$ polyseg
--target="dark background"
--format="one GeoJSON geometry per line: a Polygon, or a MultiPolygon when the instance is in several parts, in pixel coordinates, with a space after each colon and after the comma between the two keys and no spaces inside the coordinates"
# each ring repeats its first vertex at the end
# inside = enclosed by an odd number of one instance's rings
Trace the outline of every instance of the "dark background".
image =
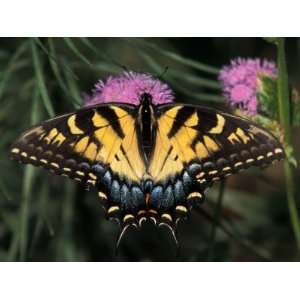
{"type": "MultiPolygon", "coordinates": [[[[207,192],[207,200],[203,208],[210,218],[195,210],[189,220],[178,227],[180,247],[178,252],[168,233],[149,224],[140,231],[132,230],[126,235],[116,256],[115,247],[119,227],[104,219],[104,214],[94,191],[87,192],[83,188],[67,179],[49,174],[43,170],[18,164],[7,159],[9,146],[21,132],[30,126],[48,118],[52,108],[56,115],[72,111],[80,107],[83,93],[89,93],[96,81],[121,72],[125,69],[161,75],[174,91],[179,102],[195,103],[227,109],[217,79],[217,71],[235,57],[258,57],[276,60],[276,47],[260,38],[151,38],[143,39],[93,38],[89,39],[75,38],[42,38],[38,39],[16,38],[0,38],[0,133],[0,261],[26,260],[31,261],[240,261],[295,261],[299,260],[288,213],[282,163],[278,163],[265,170],[253,168],[228,179],[224,186],[217,184],[207,192]],[[222,208],[218,213],[217,202],[223,187],[222,208]],[[213,67],[210,71],[201,70],[200,63],[213,67]]],[[[290,85],[298,89],[300,81],[299,70],[300,39],[290,38],[286,43],[290,85]]],[[[299,157],[299,131],[296,127],[293,133],[297,157],[299,157]]],[[[299,182],[299,170],[296,170],[296,182],[299,182]]],[[[299,198],[299,186],[295,195],[299,198]]]]}

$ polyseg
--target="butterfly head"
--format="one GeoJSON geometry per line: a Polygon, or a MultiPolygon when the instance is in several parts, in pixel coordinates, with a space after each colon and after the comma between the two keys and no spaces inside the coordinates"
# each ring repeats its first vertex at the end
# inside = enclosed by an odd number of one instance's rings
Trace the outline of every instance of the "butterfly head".
{"type": "Polygon", "coordinates": [[[140,97],[140,105],[144,106],[145,107],[146,107],[152,104],[153,97],[152,96],[150,93],[145,92],[141,94],[140,97]]]}

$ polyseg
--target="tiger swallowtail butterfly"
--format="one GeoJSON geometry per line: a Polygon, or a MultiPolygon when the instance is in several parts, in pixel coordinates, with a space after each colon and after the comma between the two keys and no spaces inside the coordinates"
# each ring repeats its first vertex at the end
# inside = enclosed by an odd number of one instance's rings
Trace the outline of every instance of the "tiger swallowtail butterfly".
{"type": "Polygon", "coordinates": [[[251,166],[265,166],[284,157],[283,147],[274,136],[262,128],[243,118],[205,107],[182,104],[169,104],[153,105],[151,94],[145,93],[140,96],[140,105],[134,105],[115,103],[100,104],[83,108],[74,113],[65,114],[46,121],[26,131],[11,147],[11,157],[21,162],[43,167],[59,175],[66,176],[85,185],[95,187],[108,218],[117,219],[121,226],[121,236],[129,226],[141,226],[143,222],[149,219],[156,225],[166,225],[171,231],[176,240],[175,230],[179,220],[186,217],[193,206],[204,201],[204,191],[214,183],[251,166]]]}

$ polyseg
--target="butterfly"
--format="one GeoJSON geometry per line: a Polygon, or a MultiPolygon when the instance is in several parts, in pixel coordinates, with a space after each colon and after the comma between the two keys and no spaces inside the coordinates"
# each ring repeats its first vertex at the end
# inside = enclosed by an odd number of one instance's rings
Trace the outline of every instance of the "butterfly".
{"type": "Polygon", "coordinates": [[[266,166],[277,160],[284,158],[284,150],[279,141],[268,131],[243,118],[205,107],[183,104],[169,104],[153,105],[151,93],[143,93],[140,97],[140,105],[134,105],[115,103],[99,104],[83,108],[75,112],[56,117],[26,131],[12,146],[10,151],[12,159],[42,167],[62,176],[66,176],[89,187],[95,187],[108,218],[117,220],[121,226],[119,241],[129,226],[140,226],[149,219],[156,225],[168,227],[176,240],[176,228],[179,221],[187,217],[191,209],[204,201],[204,191],[214,183],[251,166],[266,166]]]}

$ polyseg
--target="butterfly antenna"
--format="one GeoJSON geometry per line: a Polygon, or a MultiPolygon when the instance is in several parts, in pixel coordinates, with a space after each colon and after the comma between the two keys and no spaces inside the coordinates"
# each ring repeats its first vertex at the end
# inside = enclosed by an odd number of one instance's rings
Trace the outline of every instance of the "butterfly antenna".
{"type": "Polygon", "coordinates": [[[166,66],[161,74],[157,76],[158,79],[163,80],[164,75],[166,74],[169,68],[170,67],[166,66]]]}
{"type": "Polygon", "coordinates": [[[166,66],[160,75],[155,75],[155,76],[158,80],[155,80],[155,81],[151,87],[149,91],[150,95],[152,91],[155,87],[157,83],[158,84],[160,79],[161,80],[163,80],[163,76],[165,75],[169,68],[170,67],[166,66]]]}
{"type": "Polygon", "coordinates": [[[121,67],[125,72],[130,73],[130,71],[125,65],[121,65],[121,67]]]}

